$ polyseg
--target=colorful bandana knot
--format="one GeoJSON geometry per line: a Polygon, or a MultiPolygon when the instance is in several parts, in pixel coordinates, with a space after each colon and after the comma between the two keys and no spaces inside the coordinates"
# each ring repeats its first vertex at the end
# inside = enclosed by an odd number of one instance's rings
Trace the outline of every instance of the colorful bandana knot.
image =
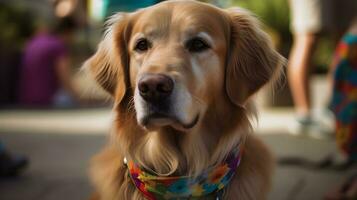
{"type": "Polygon", "coordinates": [[[226,186],[234,175],[236,170],[240,163],[242,154],[241,148],[237,148],[237,150],[231,153],[223,163],[214,168],[210,168],[204,171],[203,173],[196,177],[187,176],[165,177],[158,177],[140,169],[134,162],[130,161],[127,164],[131,178],[136,187],[140,190],[147,199],[152,200],[172,200],[185,199],[191,197],[200,197],[218,192],[226,186]]]}

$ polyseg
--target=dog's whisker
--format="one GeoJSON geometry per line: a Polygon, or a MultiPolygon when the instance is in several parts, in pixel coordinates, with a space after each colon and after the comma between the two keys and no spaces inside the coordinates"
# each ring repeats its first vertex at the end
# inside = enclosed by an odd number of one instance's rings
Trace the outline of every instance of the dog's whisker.
{"type": "Polygon", "coordinates": [[[193,100],[196,100],[199,104],[204,105],[205,104],[203,100],[198,97],[194,95],[191,96],[195,99],[193,100]]]}
{"type": "Polygon", "coordinates": [[[131,111],[135,110],[135,107],[134,98],[130,98],[128,103],[128,107],[129,111],[131,111]]]}

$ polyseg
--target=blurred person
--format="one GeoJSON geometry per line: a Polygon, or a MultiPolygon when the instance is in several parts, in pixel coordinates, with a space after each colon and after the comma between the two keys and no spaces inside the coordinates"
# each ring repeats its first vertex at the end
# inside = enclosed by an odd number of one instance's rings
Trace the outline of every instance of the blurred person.
{"type": "MultiPolygon", "coordinates": [[[[343,37],[336,49],[332,66],[333,74],[333,92],[331,106],[336,117],[336,138],[337,144],[344,154],[347,160],[346,164],[351,165],[357,162],[357,18],[355,18],[351,29],[343,37]]],[[[337,190],[328,194],[325,199],[357,199],[357,173],[351,177],[337,190]]]]}
{"type": "Polygon", "coordinates": [[[312,113],[309,89],[310,81],[311,62],[316,45],[322,33],[331,33],[337,37],[347,29],[352,17],[355,15],[357,8],[357,1],[353,0],[338,1],[336,0],[290,0],[290,4],[292,16],[291,26],[293,34],[293,46],[289,57],[288,72],[288,79],[295,107],[296,117],[296,122],[294,126],[289,128],[292,134],[306,134],[318,138],[331,137],[333,132],[333,128],[315,117],[312,113]]]}
{"type": "Polygon", "coordinates": [[[3,177],[11,177],[16,176],[27,167],[28,163],[28,159],[26,157],[17,155],[10,154],[5,148],[1,141],[0,142],[0,178],[3,177]]]}
{"type": "Polygon", "coordinates": [[[64,18],[59,20],[52,32],[51,32],[45,27],[41,27],[32,39],[30,39],[25,48],[22,63],[20,78],[20,86],[19,103],[28,106],[57,106],[61,107],[66,106],[74,106],[76,103],[78,98],[74,86],[71,81],[70,56],[69,57],[68,45],[72,42],[73,36],[76,26],[74,22],[71,18],[64,18]]]}
{"type": "MultiPolygon", "coordinates": [[[[303,168],[315,170],[330,169],[342,172],[355,167],[357,162],[357,16],[353,21],[350,30],[345,34],[337,45],[331,66],[332,84],[332,98],[330,106],[335,116],[336,124],[336,141],[337,145],[341,151],[330,154],[318,161],[313,161],[303,157],[289,156],[279,158],[278,163],[286,166],[293,165],[303,167],[303,168]]],[[[355,171],[341,186],[329,192],[325,195],[324,199],[329,200],[357,199],[357,175],[355,171]]]]}

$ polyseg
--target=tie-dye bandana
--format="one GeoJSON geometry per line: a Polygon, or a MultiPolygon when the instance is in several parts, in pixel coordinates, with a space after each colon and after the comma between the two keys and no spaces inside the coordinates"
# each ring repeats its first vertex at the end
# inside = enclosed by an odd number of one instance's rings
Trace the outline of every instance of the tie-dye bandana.
{"type": "Polygon", "coordinates": [[[242,155],[242,150],[238,147],[235,151],[230,154],[224,162],[216,167],[208,169],[198,176],[193,177],[189,176],[179,176],[173,177],[169,176],[165,177],[160,177],[153,175],[137,166],[134,162],[128,161],[127,165],[129,169],[131,179],[135,185],[148,200],[175,200],[199,197],[205,196],[211,194],[221,194],[221,190],[227,185],[234,175],[236,170],[240,163],[242,155]]]}

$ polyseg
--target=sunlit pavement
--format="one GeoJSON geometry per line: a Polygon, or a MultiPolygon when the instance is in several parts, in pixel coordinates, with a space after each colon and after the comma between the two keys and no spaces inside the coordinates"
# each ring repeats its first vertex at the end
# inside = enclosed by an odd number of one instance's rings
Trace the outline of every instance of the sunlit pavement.
{"type": "MultiPolygon", "coordinates": [[[[0,200],[21,200],[25,199],[32,200],[71,200],[88,199],[92,190],[87,175],[87,171],[90,157],[96,153],[106,143],[107,137],[113,117],[109,108],[92,108],[92,109],[58,110],[0,110],[0,138],[12,152],[27,155],[30,159],[30,166],[19,178],[0,180],[0,200]]],[[[318,160],[331,153],[336,152],[336,145],[334,140],[318,140],[305,137],[295,137],[288,134],[289,127],[294,121],[294,114],[291,108],[265,109],[259,111],[259,123],[255,125],[257,133],[270,147],[278,159],[284,156],[300,156],[312,160],[318,160]]],[[[270,200],[313,200],[322,199],[326,193],[340,184],[353,173],[357,173],[357,169],[351,169],[347,171],[319,170],[309,170],[296,166],[277,166],[276,170],[270,200]]],[[[313,105],[321,105],[327,93],[320,93],[326,90],[326,82],[316,81],[312,89],[316,97],[313,105]]]]}
{"type": "MultiPolygon", "coordinates": [[[[111,123],[113,119],[113,114],[109,108],[99,108],[93,109],[57,110],[6,110],[0,111],[0,131],[5,132],[16,132],[21,133],[30,131],[36,133],[43,133],[47,134],[52,129],[55,133],[68,134],[103,134],[109,131],[111,123]]],[[[255,124],[255,129],[262,134],[278,132],[286,132],[295,119],[291,109],[272,109],[270,110],[265,110],[259,113],[258,120],[255,124]]]]}

